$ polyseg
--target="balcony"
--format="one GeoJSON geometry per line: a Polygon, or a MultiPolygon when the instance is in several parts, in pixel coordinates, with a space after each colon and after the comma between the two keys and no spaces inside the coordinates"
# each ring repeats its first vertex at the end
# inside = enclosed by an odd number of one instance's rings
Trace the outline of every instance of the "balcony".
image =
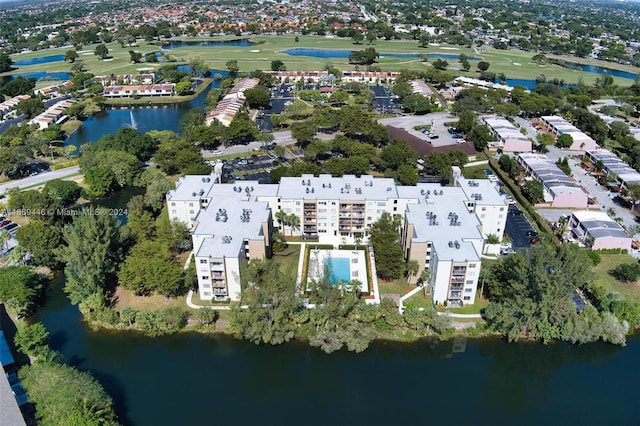
{"type": "Polygon", "coordinates": [[[214,288],[213,291],[213,295],[218,296],[227,296],[227,291],[226,289],[222,289],[214,288]]]}

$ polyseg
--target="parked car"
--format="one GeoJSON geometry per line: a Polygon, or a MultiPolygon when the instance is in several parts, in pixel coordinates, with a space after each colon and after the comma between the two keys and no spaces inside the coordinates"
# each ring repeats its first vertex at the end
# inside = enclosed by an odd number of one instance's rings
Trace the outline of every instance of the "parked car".
{"type": "Polygon", "coordinates": [[[8,225],[2,230],[10,231],[19,227],[19,225],[14,223],[12,223],[8,225]]]}
{"type": "Polygon", "coordinates": [[[538,236],[537,232],[533,230],[530,230],[526,232],[526,236],[531,237],[536,237],[538,236]]]}

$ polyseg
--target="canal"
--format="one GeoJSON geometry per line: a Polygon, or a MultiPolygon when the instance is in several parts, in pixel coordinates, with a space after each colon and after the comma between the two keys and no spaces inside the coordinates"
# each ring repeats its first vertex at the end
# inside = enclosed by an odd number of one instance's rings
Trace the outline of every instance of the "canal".
{"type": "Polygon", "coordinates": [[[377,342],[360,355],[344,351],[328,355],[299,341],[275,347],[255,345],[226,336],[186,333],[154,339],[127,332],[90,332],[82,323],[79,311],[67,301],[58,280],[39,316],[51,334],[53,348],[61,352],[66,362],[93,373],[115,400],[117,413],[124,425],[294,425],[388,425],[438,423],[480,425],[567,425],[636,425],[640,423],[637,384],[640,380],[637,361],[640,357],[640,340],[632,337],[625,348],[602,343],[576,346],[566,344],[506,343],[494,338],[409,343],[377,342]]]}

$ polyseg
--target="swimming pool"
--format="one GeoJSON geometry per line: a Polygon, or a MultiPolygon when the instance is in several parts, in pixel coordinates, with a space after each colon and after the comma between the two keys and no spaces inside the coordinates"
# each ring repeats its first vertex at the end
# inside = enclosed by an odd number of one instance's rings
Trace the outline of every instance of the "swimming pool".
{"type": "Polygon", "coordinates": [[[351,281],[350,270],[350,260],[347,258],[336,258],[328,257],[324,259],[324,264],[325,270],[330,270],[329,278],[329,282],[333,285],[341,281],[349,283],[351,281]]]}

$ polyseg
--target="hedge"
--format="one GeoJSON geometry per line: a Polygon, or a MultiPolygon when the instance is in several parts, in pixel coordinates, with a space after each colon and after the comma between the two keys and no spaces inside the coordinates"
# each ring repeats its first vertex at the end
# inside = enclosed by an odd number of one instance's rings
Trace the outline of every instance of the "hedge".
{"type": "Polygon", "coordinates": [[[73,159],[75,160],[72,160],[55,164],[51,167],[53,171],[54,170],[57,170],[74,166],[78,165],[78,159],[73,159]]]}

